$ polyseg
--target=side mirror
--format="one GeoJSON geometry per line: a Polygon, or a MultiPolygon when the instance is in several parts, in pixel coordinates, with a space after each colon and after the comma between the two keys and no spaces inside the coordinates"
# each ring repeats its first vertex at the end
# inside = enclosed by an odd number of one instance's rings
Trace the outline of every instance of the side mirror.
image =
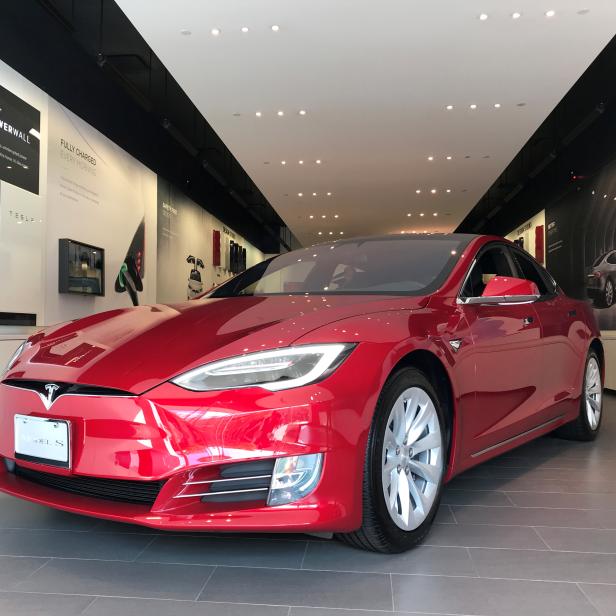
{"type": "Polygon", "coordinates": [[[524,296],[534,295],[539,296],[539,290],[534,282],[524,279],[501,276],[494,276],[487,284],[482,294],[482,297],[524,296]]]}
{"type": "Polygon", "coordinates": [[[458,302],[465,304],[512,304],[531,303],[540,298],[540,292],[535,283],[529,280],[512,277],[500,276],[495,276],[488,281],[481,297],[469,297],[458,302]]]}

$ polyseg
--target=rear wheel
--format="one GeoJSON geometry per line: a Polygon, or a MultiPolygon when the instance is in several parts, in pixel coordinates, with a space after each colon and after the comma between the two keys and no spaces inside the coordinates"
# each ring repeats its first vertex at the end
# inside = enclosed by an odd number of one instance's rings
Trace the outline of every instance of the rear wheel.
{"type": "Polygon", "coordinates": [[[571,440],[590,441],[595,439],[600,429],[602,416],[602,386],[600,362],[599,358],[595,351],[591,350],[587,356],[580,406],[580,411],[576,420],[562,427],[556,432],[557,436],[571,440]]]}
{"type": "Polygon", "coordinates": [[[363,488],[363,521],[360,530],[338,536],[345,542],[355,547],[386,553],[402,552],[421,542],[428,532],[439,505],[445,466],[445,427],[441,405],[435,391],[424,373],[414,368],[405,368],[393,376],[384,387],[378,402],[368,441],[363,488]]]}

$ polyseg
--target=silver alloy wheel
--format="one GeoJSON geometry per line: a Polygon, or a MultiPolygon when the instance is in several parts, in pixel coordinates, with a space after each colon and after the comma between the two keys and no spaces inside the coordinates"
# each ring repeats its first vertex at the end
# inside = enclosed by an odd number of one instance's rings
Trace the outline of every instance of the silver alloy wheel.
{"type": "Polygon", "coordinates": [[[426,391],[419,387],[407,388],[398,398],[391,409],[387,422],[382,454],[382,480],[384,497],[391,518],[396,525],[403,530],[408,531],[418,528],[427,517],[437,496],[443,471],[443,459],[441,429],[437,412],[434,403],[426,391]]]}
{"type": "Polygon", "coordinates": [[[592,430],[596,430],[599,424],[602,408],[602,393],[601,374],[597,359],[591,356],[587,364],[585,378],[584,394],[585,398],[584,402],[589,425],[592,430]]]}
{"type": "Polygon", "coordinates": [[[609,278],[606,282],[605,291],[605,303],[608,308],[613,304],[614,298],[614,287],[612,282],[609,278]]]}

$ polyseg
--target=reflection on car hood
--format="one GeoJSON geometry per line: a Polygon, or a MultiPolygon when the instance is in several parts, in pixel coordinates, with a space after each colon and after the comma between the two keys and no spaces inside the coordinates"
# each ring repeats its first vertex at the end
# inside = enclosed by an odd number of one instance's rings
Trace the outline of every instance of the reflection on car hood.
{"type": "Polygon", "coordinates": [[[24,352],[7,376],[11,378],[20,378],[89,384],[141,393],[184,371],[213,360],[269,348],[288,346],[305,334],[328,323],[360,314],[393,309],[409,309],[423,305],[426,301],[423,297],[361,296],[284,296],[240,297],[196,300],[174,305],[159,305],[113,310],[48,329],[31,337],[32,346],[24,352]]]}

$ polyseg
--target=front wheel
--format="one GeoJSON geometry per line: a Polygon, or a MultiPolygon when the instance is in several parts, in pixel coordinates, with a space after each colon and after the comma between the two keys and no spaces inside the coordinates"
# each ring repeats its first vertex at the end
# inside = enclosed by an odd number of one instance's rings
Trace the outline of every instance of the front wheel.
{"type": "Polygon", "coordinates": [[[592,349],[587,355],[580,405],[580,411],[576,420],[563,426],[556,431],[557,436],[571,440],[586,441],[594,440],[598,434],[600,429],[602,416],[602,395],[603,389],[599,356],[592,349]]]}
{"type": "Polygon", "coordinates": [[[385,386],[378,401],[368,441],[363,486],[363,522],[359,530],[338,536],[345,542],[355,547],[385,553],[395,553],[407,550],[421,542],[428,532],[439,505],[446,461],[445,426],[441,404],[435,391],[425,374],[414,368],[405,368],[394,375],[385,386]]]}

